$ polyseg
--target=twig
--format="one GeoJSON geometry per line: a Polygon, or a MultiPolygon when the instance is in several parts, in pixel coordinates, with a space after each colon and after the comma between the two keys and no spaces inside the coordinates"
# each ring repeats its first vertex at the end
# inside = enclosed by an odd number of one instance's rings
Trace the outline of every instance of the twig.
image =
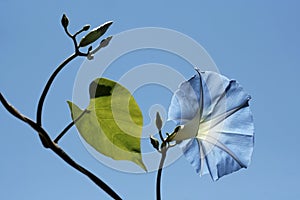
{"type": "Polygon", "coordinates": [[[89,111],[85,109],[76,119],[66,126],[64,130],[55,138],[54,143],[58,143],[58,142],[65,134],[76,122],[82,118],[84,114],[88,112],[89,111]]]}
{"type": "Polygon", "coordinates": [[[113,198],[116,199],[121,200],[121,197],[105,183],[100,179],[92,173],[80,165],[75,162],[71,157],[67,155],[68,154],[56,144],[52,141],[47,132],[39,125],[27,117],[23,115],[18,111],[11,105],[9,104],[3,96],[1,92],[0,95],[0,100],[3,105],[7,111],[17,118],[24,122],[30,126],[38,133],[41,138],[50,149],[57,155],[72,167],[88,177],[90,179],[99,187],[102,189],[113,198]]]}
{"type": "Polygon", "coordinates": [[[58,66],[57,68],[52,74],[47,82],[41,95],[38,103],[37,112],[36,118],[37,124],[41,126],[42,124],[42,115],[43,105],[47,94],[49,90],[51,85],[53,82],[55,78],[58,74],[64,67],[65,66],[71,61],[78,56],[76,53],[74,53],[58,66]]]}
{"type": "MultiPolygon", "coordinates": [[[[77,44],[76,37],[80,31],[73,35],[71,34],[70,33],[67,28],[64,28],[64,29],[66,33],[72,40],[74,44],[75,52],[75,53],[70,56],[60,64],[52,74],[46,84],[40,97],[37,108],[36,121],[39,126],[42,126],[42,115],[43,105],[46,97],[53,82],[55,78],[62,69],[70,62],[74,59],[79,56],[88,56],[90,52],[90,50],[89,49],[87,53],[82,53],[79,49],[78,45],[77,44]]],[[[40,138],[42,143],[45,148],[48,148],[47,144],[45,144],[45,141],[41,138],[40,138]]],[[[82,28],[81,32],[83,30],[82,28]]]]}
{"type": "Polygon", "coordinates": [[[7,102],[3,95],[0,92],[0,100],[3,105],[7,111],[17,118],[24,122],[33,128],[37,132],[44,147],[50,149],[57,155],[72,167],[88,177],[90,179],[99,187],[102,189],[114,199],[121,199],[121,197],[105,183],[100,179],[92,173],[80,165],[75,162],[67,153],[56,144],[58,141],[87,111],[86,110],[76,119],[67,126],[59,135],[53,142],[48,134],[42,127],[42,114],[44,101],[55,78],[62,69],[70,62],[74,59],[79,56],[83,56],[87,57],[89,55],[92,48],[90,47],[86,53],[82,53],[79,49],[79,47],[76,40],[76,36],[83,31],[87,30],[90,26],[85,26],[79,31],[73,35],[69,32],[67,28],[68,24],[68,20],[64,14],[62,21],[62,24],[66,33],[72,40],[74,44],[75,53],[62,62],[56,69],[50,77],[45,86],[38,102],[36,118],[36,122],[23,115],[7,102]]]}

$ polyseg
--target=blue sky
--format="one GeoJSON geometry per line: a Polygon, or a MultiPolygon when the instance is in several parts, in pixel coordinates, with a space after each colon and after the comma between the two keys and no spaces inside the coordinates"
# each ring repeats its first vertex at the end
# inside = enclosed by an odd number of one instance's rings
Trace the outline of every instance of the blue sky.
{"type": "MultiPolygon", "coordinates": [[[[94,27],[108,20],[113,20],[114,24],[109,30],[109,34],[116,34],[129,29],[148,26],[169,28],[184,33],[198,42],[206,49],[217,65],[221,73],[231,78],[237,79],[252,96],[251,107],[254,115],[256,140],[252,162],[249,168],[225,177],[216,182],[212,181],[209,176],[199,177],[185,159],[181,158],[163,171],[162,190],[163,199],[273,199],[296,199],[300,194],[298,187],[300,175],[298,168],[300,161],[298,143],[300,136],[298,127],[299,99],[299,55],[300,49],[299,2],[295,0],[281,1],[253,1],[249,2],[235,1],[218,2],[200,1],[179,2],[169,1],[83,1],[79,2],[54,0],[50,2],[2,0],[0,4],[1,10],[0,14],[1,22],[0,31],[1,57],[0,90],[13,105],[29,117],[34,118],[37,101],[47,79],[57,65],[73,51],[72,43],[65,35],[60,24],[61,14],[66,13],[70,19],[70,30],[75,31],[85,24],[90,24],[94,27]]],[[[1,136],[0,155],[1,159],[0,176],[0,199],[110,199],[86,178],[69,167],[50,151],[43,149],[35,133],[29,127],[9,115],[1,106],[0,111],[0,128],[1,136]]],[[[129,174],[111,169],[101,164],[88,153],[78,137],[77,131],[74,127],[61,142],[61,146],[76,160],[101,177],[115,189],[124,199],[155,199],[155,173],[143,174],[129,174]]],[[[72,98],[73,85],[78,68],[84,60],[78,58],[58,76],[48,96],[44,110],[44,125],[53,138],[71,120],[66,101],[72,98]]]]}

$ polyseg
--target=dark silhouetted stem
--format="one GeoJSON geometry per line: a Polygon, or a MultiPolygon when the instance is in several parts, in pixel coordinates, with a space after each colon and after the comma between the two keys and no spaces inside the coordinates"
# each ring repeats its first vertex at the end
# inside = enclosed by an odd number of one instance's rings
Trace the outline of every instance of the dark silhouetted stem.
{"type": "Polygon", "coordinates": [[[162,142],[163,140],[164,142],[163,134],[162,136],[162,132],[163,131],[159,130],[159,136],[162,142]]]}
{"type": "Polygon", "coordinates": [[[156,186],[156,198],[157,200],[161,200],[161,178],[164,162],[166,157],[167,149],[168,148],[164,147],[161,150],[161,158],[158,171],[157,175],[156,186]]]}
{"type": "Polygon", "coordinates": [[[80,165],[75,162],[72,158],[65,153],[63,149],[61,149],[58,145],[53,142],[52,141],[47,132],[38,124],[33,121],[27,117],[23,115],[7,102],[5,98],[3,96],[1,92],[0,95],[0,100],[3,105],[8,112],[17,118],[31,126],[39,135],[43,142],[44,141],[46,146],[49,148],[57,155],[72,167],[79,171],[80,172],[85,175],[99,187],[102,189],[114,199],[121,200],[121,197],[105,183],[100,179],[89,171],[80,165]]]}
{"type": "MultiPolygon", "coordinates": [[[[50,77],[46,84],[46,85],[40,97],[38,104],[36,118],[37,125],[42,126],[42,114],[43,106],[45,99],[52,84],[55,78],[58,74],[64,67],[65,66],[71,61],[79,55],[75,53],[73,54],[60,64],[50,77]]],[[[47,148],[49,148],[48,147],[44,140],[40,137],[41,140],[44,147],[47,148]]]]}

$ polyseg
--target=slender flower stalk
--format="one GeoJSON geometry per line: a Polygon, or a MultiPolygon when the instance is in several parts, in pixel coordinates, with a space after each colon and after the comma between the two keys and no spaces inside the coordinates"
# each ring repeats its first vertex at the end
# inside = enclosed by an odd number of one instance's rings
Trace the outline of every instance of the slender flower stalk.
{"type": "Polygon", "coordinates": [[[159,141],[155,138],[152,136],[150,137],[150,141],[153,146],[161,155],[161,157],[158,170],[157,172],[156,185],[156,198],[157,200],[161,200],[161,178],[164,165],[168,149],[174,146],[176,146],[169,143],[171,142],[173,137],[176,135],[178,130],[179,130],[178,127],[175,128],[172,134],[170,134],[166,133],[167,137],[165,139],[163,136],[161,128],[162,128],[163,124],[163,122],[161,118],[159,113],[157,111],[156,118],[156,126],[158,130],[159,135],[159,139],[160,137],[162,143],[161,144],[159,149],[159,141]]]}
{"type": "Polygon", "coordinates": [[[156,186],[156,198],[157,200],[161,200],[161,179],[162,173],[164,162],[166,157],[167,149],[166,147],[165,147],[161,149],[161,158],[158,171],[157,173],[156,186]]]}

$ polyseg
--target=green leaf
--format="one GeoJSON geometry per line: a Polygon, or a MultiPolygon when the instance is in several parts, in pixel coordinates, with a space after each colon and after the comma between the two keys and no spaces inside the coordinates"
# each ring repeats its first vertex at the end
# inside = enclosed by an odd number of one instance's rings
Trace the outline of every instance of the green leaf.
{"type": "MultiPolygon", "coordinates": [[[[87,108],[88,112],[82,118],[76,122],[76,126],[79,132],[86,142],[91,145],[94,149],[103,154],[116,160],[126,160],[134,162],[146,171],[146,168],[142,160],[141,151],[141,146],[140,144],[142,131],[143,121],[141,110],[133,97],[127,89],[115,82],[104,78],[100,78],[93,81],[90,85],[90,102],[87,108]]],[[[77,106],[71,102],[68,102],[73,120],[77,118],[83,111],[77,106]]]]}
{"type": "Polygon", "coordinates": [[[79,44],[79,47],[84,47],[94,42],[102,36],[107,30],[113,22],[111,21],[109,21],[100,26],[92,30],[86,35],[82,38],[79,44]]]}

